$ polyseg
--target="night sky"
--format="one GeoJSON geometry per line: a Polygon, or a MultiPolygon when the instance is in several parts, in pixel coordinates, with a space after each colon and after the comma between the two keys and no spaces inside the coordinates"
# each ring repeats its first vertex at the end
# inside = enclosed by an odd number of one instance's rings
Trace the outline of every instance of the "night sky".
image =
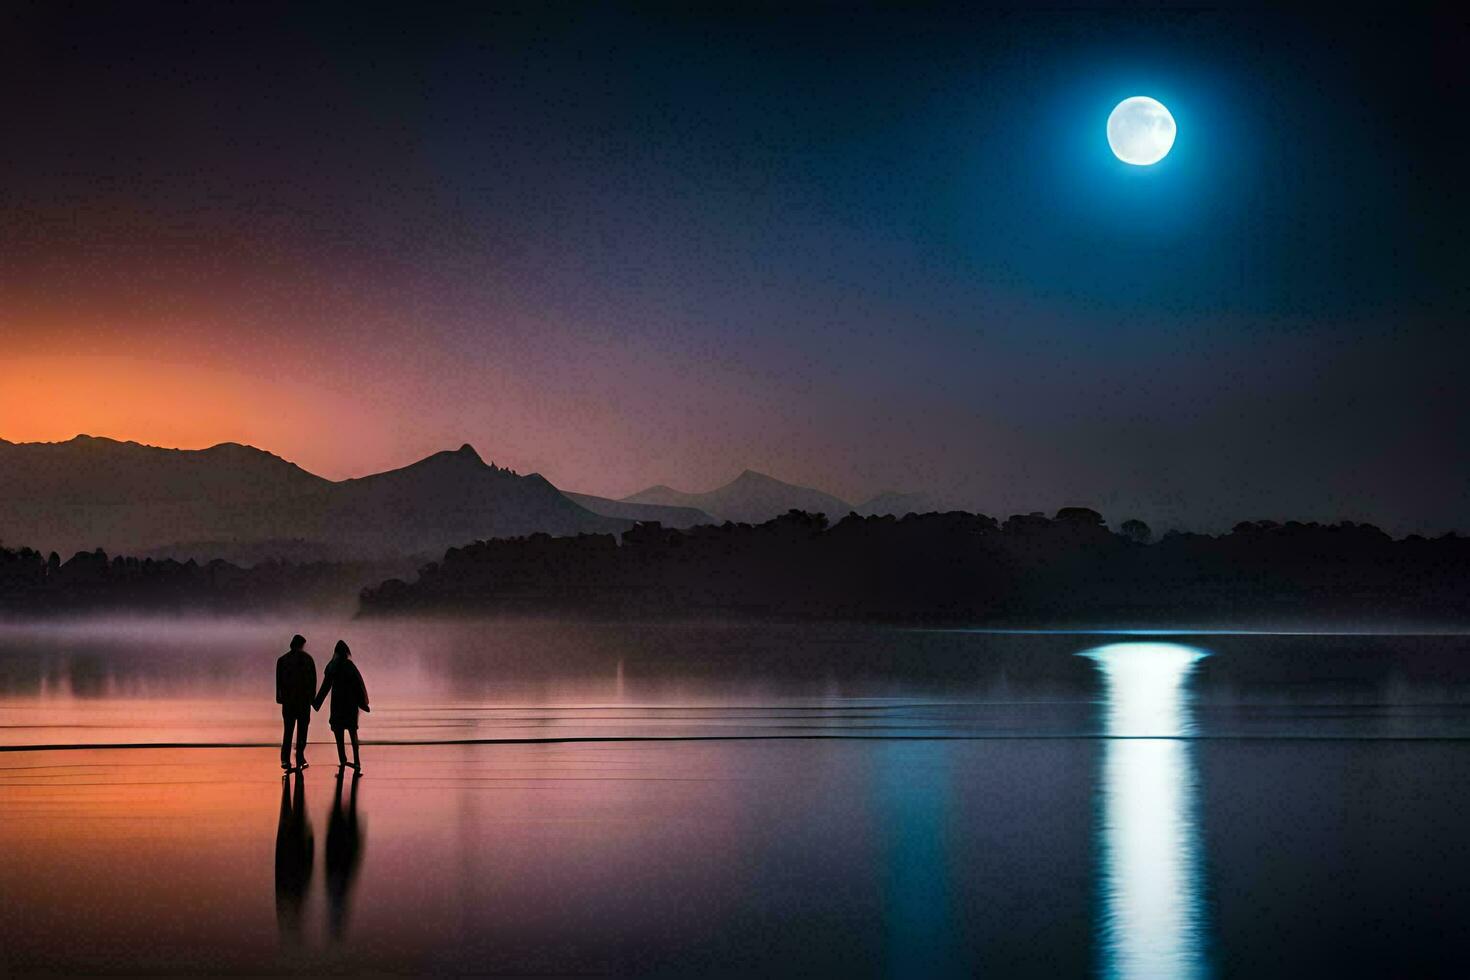
{"type": "Polygon", "coordinates": [[[1243,518],[1370,519],[1396,532],[1470,530],[1470,207],[1464,182],[1470,170],[1470,21],[1463,12],[1300,18],[1265,13],[853,8],[617,12],[609,6],[427,16],[422,8],[80,7],[49,3],[0,11],[0,438],[56,440],[81,432],[190,448],[231,440],[265,447],[328,477],[363,475],[470,441],[488,458],[581,491],[623,496],[655,482],[706,490],[750,467],[859,501],[881,490],[926,490],[945,503],[998,515],[1090,503],[1114,522],[1139,515],[1159,528],[1219,529],[1243,518]],[[1113,104],[1138,93],[1164,101],[1180,126],[1173,153],[1154,168],[1132,168],[1110,155],[1103,126],[1113,104]]]}

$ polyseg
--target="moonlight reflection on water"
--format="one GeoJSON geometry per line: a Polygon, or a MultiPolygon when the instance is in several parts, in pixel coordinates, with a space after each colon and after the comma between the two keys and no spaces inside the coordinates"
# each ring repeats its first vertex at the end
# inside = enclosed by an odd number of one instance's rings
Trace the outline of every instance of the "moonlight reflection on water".
{"type": "Polygon", "coordinates": [[[1102,673],[1105,685],[1105,749],[1102,763],[1101,878],[1101,951],[1104,975],[1111,978],[1200,977],[1207,975],[1200,835],[1196,818],[1196,779],[1191,743],[1185,738],[1194,731],[1188,701],[1188,679],[1205,651],[1185,645],[1147,642],[1111,644],[1085,651],[1102,673]]]}

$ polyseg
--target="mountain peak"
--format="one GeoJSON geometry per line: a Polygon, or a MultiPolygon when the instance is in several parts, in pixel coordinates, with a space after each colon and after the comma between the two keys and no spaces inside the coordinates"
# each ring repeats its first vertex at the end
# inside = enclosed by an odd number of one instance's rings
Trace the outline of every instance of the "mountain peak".
{"type": "Polygon", "coordinates": [[[261,455],[272,456],[276,455],[252,446],[236,442],[223,442],[208,447],[199,452],[217,455],[261,455]]]}
{"type": "Polygon", "coordinates": [[[442,450],[420,460],[404,469],[424,465],[452,465],[458,467],[468,466],[477,468],[485,465],[483,460],[478,453],[470,444],[467,443],[455,450],[442,450]]]}
{"type": "Polygon", "coordinates": [[[466,443],[456,450],[441,450],[404,467],[367,477],[361,479],[369,479],[401,473],[425,471],[440,471],[458,473],[466,473],[479,470],[485,467],[484,462],[475,449],[466,443]]]}
{"type": "Polygon", "coordinates": [[[622,503],[641,504],[693,508],[722,521],[727,520],[749,523],[760,523],[779,516],[792,509],[826,514],[831,518],[839,518],[851,509],[850,505],[829,494],[806,487],[790,484],[750,469],[746,469],[731,482],[708,492],[691,494],[672,490],[662,485],[652,487],[623,499],[622,503]]]}

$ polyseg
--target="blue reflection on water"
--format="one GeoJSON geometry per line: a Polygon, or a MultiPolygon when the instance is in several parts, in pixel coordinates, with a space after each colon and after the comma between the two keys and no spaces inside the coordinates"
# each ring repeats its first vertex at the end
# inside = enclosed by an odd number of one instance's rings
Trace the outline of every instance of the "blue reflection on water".
{"type": "Polygon", "coordinates": [[[1101,779],[1102,813],[1099,828],[1101,914],[1098,928],[1102,976],[1113,978],[1201,978],[1208,975],[1202,856],[1196,804],[1196,779],[1192,743],[1186,739],[1195,731],[1189,704],[1189,679],[1198,661],[1209,654],[1199,648],[1163,642],[1121,642],[1084,651],[1102,673],[1105,687],[1105,745],[1101,779]]]}
{"type": "Polygon", "coordinates": [[[971,976],[956,939],[960,935],[950,877],[953,862],[945,820],[951,776],[950,747],[943,743],[894,741],[882,745],[878,752],[878,785],[885,857],[883,888],[887,960],[884,975],[898,977],[971,976]]]}

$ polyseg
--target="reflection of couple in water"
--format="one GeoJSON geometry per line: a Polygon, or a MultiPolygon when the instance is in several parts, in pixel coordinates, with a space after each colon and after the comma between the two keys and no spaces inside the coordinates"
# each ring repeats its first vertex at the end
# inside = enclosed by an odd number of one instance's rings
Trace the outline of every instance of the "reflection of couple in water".
{"type": "Polygon", "coordinates": [[[329,723],[336,737],[339,762],[334,799],[326,836],[325,867],[329,935],[337,939],[343,934],[347,916],[347,899],[360,861],[362,834],[357,817],[358,779],[361,775],[359,740],[357,732],[359,711],[370,711],[365,684],[346,643],[338,640],[331,660],[324,669],[319,691],[314,660],[305,649],[305,638],[298,634],[292,638],[288,652],[278,659],[276,671],[276,702],[281,705],[283,722],[281,761],[284,771],[275,853],[276,911],[282,937],[300,937],[303,900],[311,878],[314,858],[314,839],[304,799],[305,748],[312,709],[319,710],[330,692],[329,723]],[[347,805],[343,805],[343,773],[349,765],[354,771],[347,805]],[[346,761],[344,733],[350,733],[353,752],[352,763],[346,761]],[[294,730],[296,767],[289,762],[294,730]]]}
{"type": "MultiPolygon", "coordinates": [[[[314,838],[305,807],[303,774],[298,767],[293,775],[283,776],[275,855],[275,879],[277,920],[283,938],[296,939],[300,937],[303,900],[312,875],[314,856],[314,838]]],[[[341,938],[345,931],[350,890],[361,859],[363,835],[357,816],[358,777],[354,773],[347,805],[343,804],[343,777],[339,770],[331,814],[328,820],[325,850],[325,871],[329,935],[334,939],[341,938]]]]}
{"type": "Polygon", "coordinates": [[[305,638],[298,634],[292,638],[289,650],[278,659],[276,671],[276,701],[282,707],[283,731],[281,762],[283,770],[291,771],[290,748],[294,729],[295,735],[296,771],[306,768],[305,750],[311,710],[320,710],[329,692],[331,696],[329,722],[336,739],[340,767],[351,766],[359,776],[361,772],[357,727],[359,711],[370,711],[367,693],[361,673],[351,659],[351,650],[344,641],[338,640],[331,660],[323,670],[321,687],[318,691],[315,661],[305,649],[305,638]],[[344,732],[350,733],[354,760],[349,764],[345,759],[344,732]]]}

